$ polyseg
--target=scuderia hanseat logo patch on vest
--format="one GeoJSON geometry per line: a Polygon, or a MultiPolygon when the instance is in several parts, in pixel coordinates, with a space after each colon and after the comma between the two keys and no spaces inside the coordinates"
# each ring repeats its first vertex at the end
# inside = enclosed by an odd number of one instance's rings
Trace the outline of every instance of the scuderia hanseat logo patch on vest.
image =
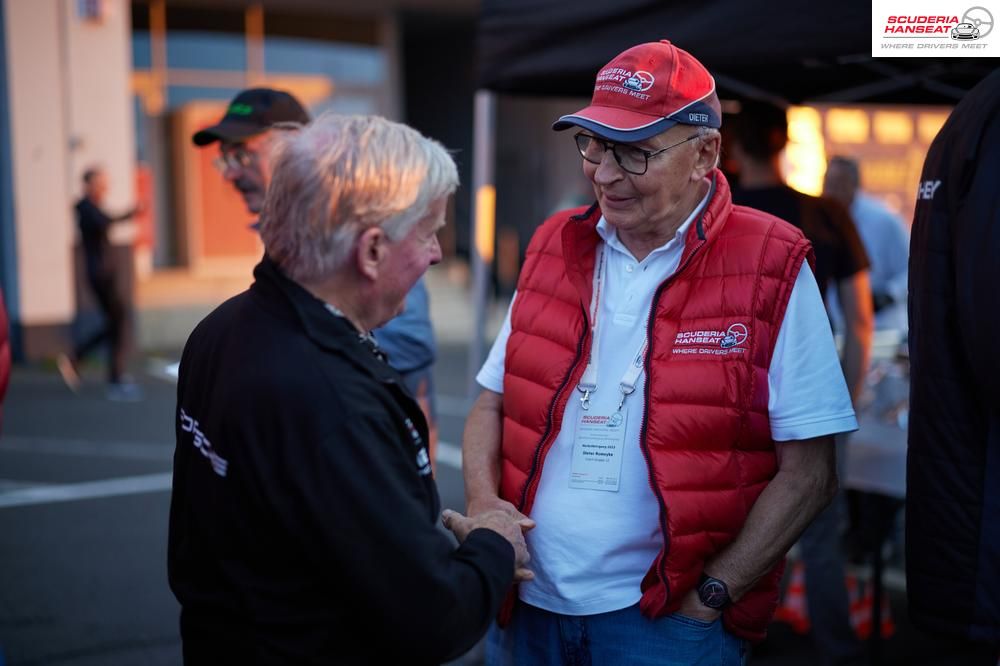
{"type": "Polygon", "coordinates": [[[678,332],[674,341],[673,354],[711,355],[716,356],[747,352],[746,344],[749,337],[749,330],[746,324],[737,322],[730,325],[725,331],[702,329],[678,332]]]}

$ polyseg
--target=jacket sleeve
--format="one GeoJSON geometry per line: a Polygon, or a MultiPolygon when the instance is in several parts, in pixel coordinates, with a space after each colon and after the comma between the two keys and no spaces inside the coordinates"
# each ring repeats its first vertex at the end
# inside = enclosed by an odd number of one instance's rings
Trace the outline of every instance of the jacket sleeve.
{"type": "Polygon", "coordinates": [[[976,377],[982,404],[995,406],[1000,404],[1000,388],[996,379],[1000,374],[1000,356],[989,351],[995,346],[995,333],[1000,325],[1000,309],[997,305],[997,286],[1000,282],[1000,191],[997,185],[1000,174],[1000,121],[995,114],[980,137],[978,154],[970,158],[964,180],[969,188],[960,190],[964,194],[950,212],[955,236],[955,292],[960,330],[966,351],[970,357],[969,366],[976,377]]]}
{"type": "Polygon", "coordinates": [[[373,405],[364,409],[342,409],[334,431],[318,442],[296,442],[296,459],[282,461],[294,479],[268,490],[271,505],[280,507],[289,532],[302,540],[298,547],[316,558],[316,569],[328,572],[331,589],[341,590],[347,606],[355,607],[368,632],[374,633],[372,644],[407,650],[411,663],[435,663],[452,659],[469,650],[485,633],[513,579],[514,550],[501,535],[486,529],[475,530],[459,548],[429,514],[434,503],[427,492],[430,487],[417,473],[416,450],[410,441],[400,441],[400,433],[386,414],[373,405]]]}

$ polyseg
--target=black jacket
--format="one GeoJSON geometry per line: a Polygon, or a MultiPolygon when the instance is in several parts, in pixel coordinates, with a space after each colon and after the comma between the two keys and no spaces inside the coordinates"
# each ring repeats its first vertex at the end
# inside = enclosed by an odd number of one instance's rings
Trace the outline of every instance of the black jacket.
{"type": "Polygon", "coordinates": [[[83,197],[74,205],[84,254],[84,262],[87,275],[91,282],[96,282],[108,279],[113,271],[110,262],[110,242],[108,236],[109,229],[113,223],[129,219],[134,215],[136,211],[131,211],[114,217],[110,216],[96,205],[88,197],[83,197]]]}
{"type": "Polygon", "coordinates": [[[1000,364],[996,336],[1000,326],[1000,69],[970,91],[953,112],[929,149],[921,178],[912,233],[909,275],[911,382],[907,484],[906,533],[907,587],[911,619],[922,628],[986,642],[1000,643],[1000,364]]]}
{"type": "Polygon", "coordinates": [[[182,607],[181,622],[185,664],[270,664],[438,663],[465,652],[484,634],[513,578],[513,548],[498,533],[476,529],[458,549],[437,526],[439,501],[427,458],[425,422],[419,407],[402,386],[399,375],[375,355],[350,324],[281,273],[266,257],[256,269],[252,288],[221,305],[194,330],[184,350],[180,370],[168,561],[170,585],[182,607]]]}

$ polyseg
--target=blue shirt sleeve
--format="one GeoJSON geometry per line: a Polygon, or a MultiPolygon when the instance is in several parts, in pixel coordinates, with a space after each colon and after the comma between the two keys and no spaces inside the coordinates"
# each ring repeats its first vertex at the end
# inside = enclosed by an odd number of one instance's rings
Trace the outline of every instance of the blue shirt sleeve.
{"type": "Polygon", "coordinates": [[[416,283],[407,296],[404,312],[375,331],[374,335],[379,345],[388,355],[389,364],[403,375],[429,368],[436,358],[436,347],[433,328],[429,313],[429,297],[423,278],[416,283]]]}

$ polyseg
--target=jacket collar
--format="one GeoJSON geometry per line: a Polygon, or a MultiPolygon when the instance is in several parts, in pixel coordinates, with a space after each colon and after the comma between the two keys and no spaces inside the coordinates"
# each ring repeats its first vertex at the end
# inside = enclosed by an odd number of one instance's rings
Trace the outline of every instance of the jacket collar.
{"type": "Polygon", "coordinates": [[[255,281],[251,287],[251,294],[273,305],[282,304],[286,306],[286,311],[314,344],[321,348],[344,356],[382,382],[398,383],[398,374],[376,352],[377,347],[370,335],[362,335],[345,317],[334,314],[323,301],[286,276],[275,262],[266,255],[254,270],[255,281]]]}

